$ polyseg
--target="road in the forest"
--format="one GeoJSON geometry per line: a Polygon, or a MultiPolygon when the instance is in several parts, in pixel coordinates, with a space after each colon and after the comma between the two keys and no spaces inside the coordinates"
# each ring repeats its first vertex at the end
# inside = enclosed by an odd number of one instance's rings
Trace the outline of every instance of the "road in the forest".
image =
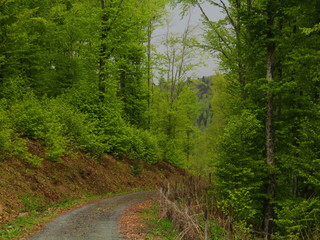
{"type": "Polygon", "coordinates": [[[156,195],[156,191],[149,191],[147,192],[138,192],[104,199],[84,206],[80,208],[76,209],[58,217],[54,220],[46,225],[45,228],[28,239],[30,240],[105,240],[120,240],[124,238],[120,238],[118,220],[122,215],[124,210],[134,204],[150,199],[156,195]]]}

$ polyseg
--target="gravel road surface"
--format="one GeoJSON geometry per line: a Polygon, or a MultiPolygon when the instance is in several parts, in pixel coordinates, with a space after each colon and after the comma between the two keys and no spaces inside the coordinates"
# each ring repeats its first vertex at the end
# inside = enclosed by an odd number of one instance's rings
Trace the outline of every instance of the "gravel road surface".
{"type": "Polygon", "coordinates": [[[147,192],[138,192],[104,199],[81,207],[58,217],[46,225],[43,230],[40,231],[33,236],[28,239],[30,240],[122,240],[119,233],[118,219],[122,216],[124,210],[134,204],[150,199],[156,195],[156,191],[149,191],[147,192]]]}

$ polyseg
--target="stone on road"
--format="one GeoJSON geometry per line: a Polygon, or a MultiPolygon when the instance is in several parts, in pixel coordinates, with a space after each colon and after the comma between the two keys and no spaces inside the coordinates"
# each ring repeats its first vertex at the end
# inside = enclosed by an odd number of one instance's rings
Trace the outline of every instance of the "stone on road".
{"type": "Polygon", "coordinates": [[[140,192],[123,195],[104,199],[84,206],[60,216],[45,226],[43,230],[40,231],[33,236],[28,239],[30,240],[120,240],[124,238],[120,238],[118,220],[122,215],[124,210],[134,204],[150,199],[156,195],[156,191],[150,191],[146,192],[140,192]]]}

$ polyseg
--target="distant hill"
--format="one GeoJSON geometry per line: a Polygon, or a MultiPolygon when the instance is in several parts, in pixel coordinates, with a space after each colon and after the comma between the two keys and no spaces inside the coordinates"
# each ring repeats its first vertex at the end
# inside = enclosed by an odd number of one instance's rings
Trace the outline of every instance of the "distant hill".
{"type": "Polygon", "coordinates": [[[198,91],[198,93],[197,93],[201,106],[201,111],[199,116],[197,120],[197,126],[201,129],[205,129],[211,122],[213,115],[211,102],[212,96],[213,76],[203,76],[203,77],[194,82],[193,83],[198,91]]]}

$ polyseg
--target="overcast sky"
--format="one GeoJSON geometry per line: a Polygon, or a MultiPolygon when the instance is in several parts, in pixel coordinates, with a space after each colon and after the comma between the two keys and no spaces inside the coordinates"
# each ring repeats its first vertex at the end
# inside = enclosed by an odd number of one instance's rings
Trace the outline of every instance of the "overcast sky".
{"type": "MultiPolygon", "coordinates": [[[[179,6],[173,9],[169,7],[167,9],[170,14],[168,14],[167,18],[170,19],[171,23],[169,28],[169,32],[174,33],[182,33],[187,26],[189,16],[185,16],[182,20],[181,17],[181,9],[179,6]]],[[[217,60],[211,56],[207,61],[208,66],[198,68],[193,71],[199,77],[213,75],[217,69],[217,60]]],[[[203,33],[203,27],[201,21],[201,12],[198,7],[194,7],[190,9],[191,19],[190,23],[191,27],[196,27],[197,30],[196,33],[199,34],[199,39],[203,33]]],[[[223,13],[220,12],[219,8],[213,6],[208,3],[204,3],[202,6],[210,20],[218,20],[224,17],[223,13]]],[[[153,44],[157,45],[158,51],[162,49],[160,45],[161,40],[165,35],[167,31],[167,26],[161,26],[163,27],[158,27],[155,31],[153,35],[153,44]]]]}

